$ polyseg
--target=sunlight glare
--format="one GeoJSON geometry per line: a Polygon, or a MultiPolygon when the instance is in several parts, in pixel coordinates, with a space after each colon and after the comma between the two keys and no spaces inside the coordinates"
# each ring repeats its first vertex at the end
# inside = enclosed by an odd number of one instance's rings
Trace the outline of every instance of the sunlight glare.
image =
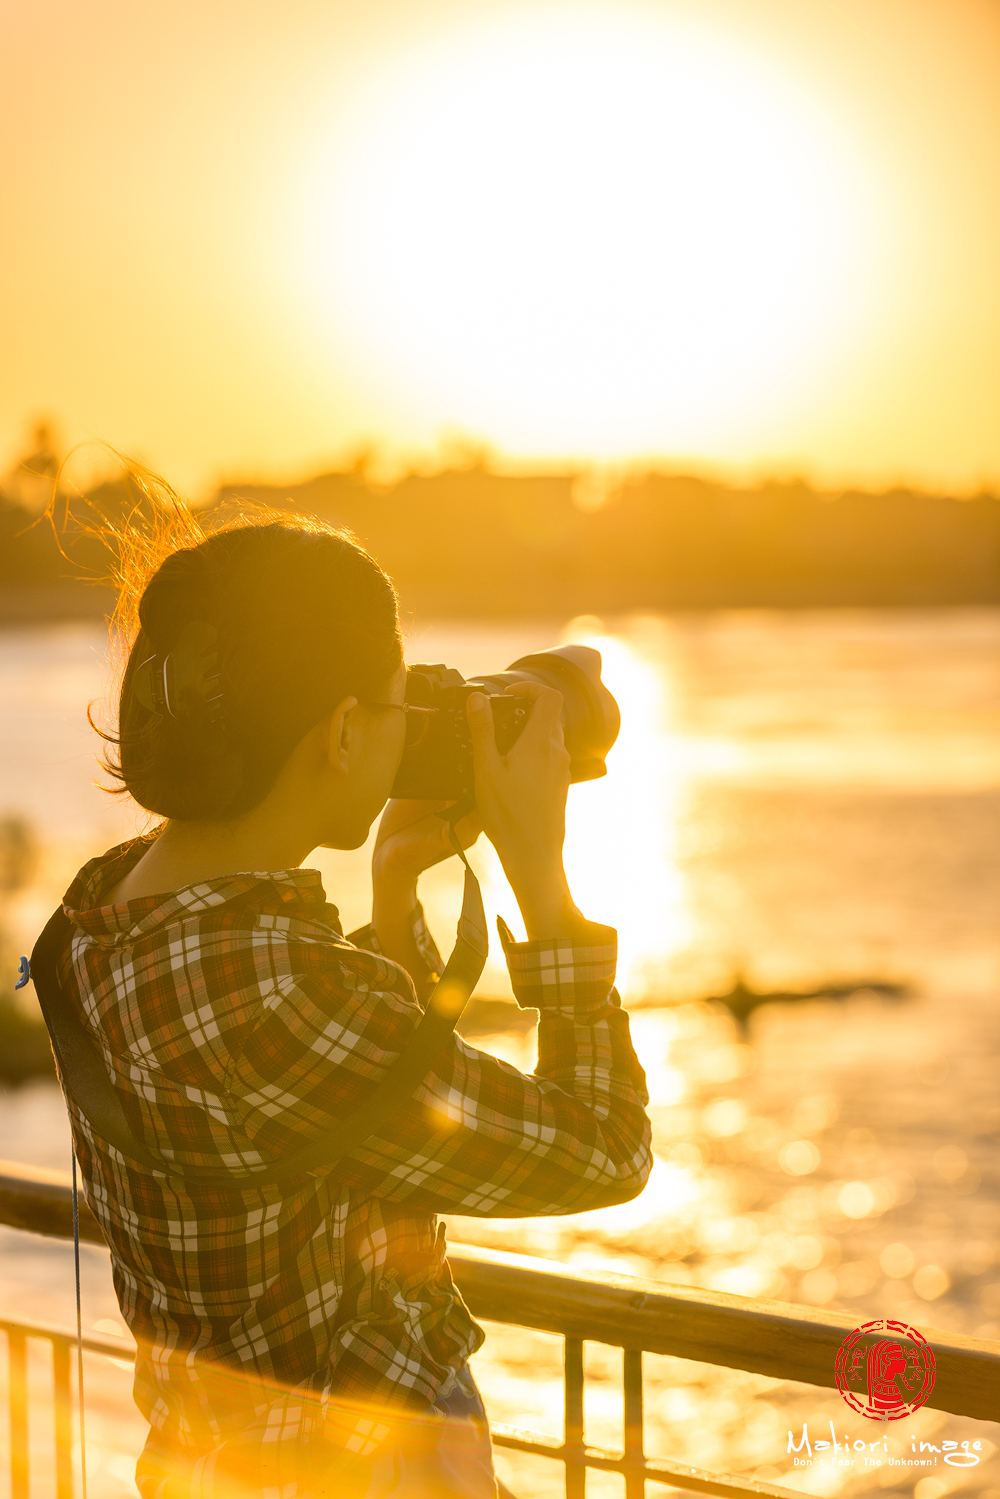
{"type": "Polygon", "coordinates": [[[307,164],[300,191],[307,202],[299,242],[305,294],[381,375],[423,405],[430,420],[457,424],[513,451],[615,455],[717,443],[721,433],[748,433],[767,411],[796,396],[804,376],[826,367],[866,311],[861,246],[870,218],[863,175],[840,131],[781,72],[712,31],[628,8],[543,9],[454,34],[405,57],[369,86],[351,129],[307,164]]]}
{"type": "Polygon", "coordinates": [[[663,975],[665,963],[691,940],[693,933],[686,907],[685,883],[675,860],[677,806],[682,783],[668,726],[668,678],[625,640],[594,632],[593,626],[580,620],[567,626],[563,640],[592,645],[602,653],[604,680],[620,704],[622,725],[618,740],[609,754],[609,776],[572,790],[567,815],[566,866],[578,905],[617,928],[619,945],[618,986],[631,1002],[645,996],[663,975]]]}

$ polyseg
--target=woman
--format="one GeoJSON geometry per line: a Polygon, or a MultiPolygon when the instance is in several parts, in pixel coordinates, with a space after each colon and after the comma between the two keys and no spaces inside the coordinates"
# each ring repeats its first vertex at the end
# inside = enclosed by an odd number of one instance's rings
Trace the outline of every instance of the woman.
{"type": "Polygon", "coordinates": [[[451,1282],[438,1211],[498,1217],[567,1213],[628,1200],[641,1190],[651,1163],[644,1080],[613,985],[616,934],[581,917],[561,866],[568,773],[557,692],[529,684],[510,689],[530,702],[530,719],[510,755],[498,756],[487,700],[469,698],[478,816],[457,824],[464,846],[484,831],[497,850],[527,927],[525,943],[500,930],[516,998],[539,1009],[539,1068],[531,1077],[456,1038],[384,1127],[334,1166],[269,1186],[244,1180],[353,1115],[409,1042],[442,964],[417,902],[417,876],[451,852],[437,803],[389,802],[374,847],[372,925],[345,938],[316,871],[300,867],[314,847],[359,848],[388,796],[406,739],[405,680],[395,593],[376,563],[348,537],[310,523],[241,524],[171,553],[146,586],[122,687],[113,772],[138,803],[163,819],[154,833],[91,860],[63,900],[74,933],[59,972],[111,1075],[131,1128],[163,1170],[143,1170],[96,1137],[71,1103],[75,1141],[89,1201],[108,1238],[121,1310],[139,1345],[134,1396],[152,1428],[136,1472],[143,1499],[383,1495],[484,1499],[497,1493],[487,1425],[467,1361],[484,1340],[451,1282]]]}

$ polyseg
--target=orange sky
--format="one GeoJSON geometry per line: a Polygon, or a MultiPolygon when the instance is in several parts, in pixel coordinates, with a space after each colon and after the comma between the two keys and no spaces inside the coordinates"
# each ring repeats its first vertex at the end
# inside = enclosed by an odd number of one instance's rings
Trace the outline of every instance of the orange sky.
{"type": "Polygon", "coordinates": [[[4,8],[0,46],[4,227],[0,240],[0,471],[11,462],[35,413],[53,413],[69,442],[98,438],[143,457],[196,495],[222,477],[305,474],[370,441],[397,462],[431,454],[443,436],[465,431],[516,463],[586,457],[613,465],[652,458],[741,475],[799,472],[827,482],[906,480],[967,490],[1000,482],[1000,8],[991,0],[372,0],[363,5],[254,0],[39,0],[4,8]]]}

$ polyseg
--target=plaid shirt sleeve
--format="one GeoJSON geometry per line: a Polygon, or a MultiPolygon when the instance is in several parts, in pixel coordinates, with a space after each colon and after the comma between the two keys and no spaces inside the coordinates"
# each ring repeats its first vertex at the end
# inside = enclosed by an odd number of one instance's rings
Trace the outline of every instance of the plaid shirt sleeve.
{"type": "MultiPolygon", "coordinates": [[[[537,1071],[531,1076],[454,1036],[431,1072],[385,1126],[333,1169],[340,1185],[414,1209],[502,1217],[566,1214],[629,1200],[642,1189],[652,1165],[645,1079],[631,1042],[627,1016],[613,987],[617,937],[611,928],[594,928],[596,944],[582,947],[565,940],[515,943],[504,927],[501,935],[518,1002],[540,1010],[537,1071]]],[[[408,975],[370,948],[366,951],[312,949],[306,971],[296,974],[248,1038],[232,1072],[231,1087],[247,1132],[262,1153],[282,1155],[355,1112],[410,1040],[421,1016],[408,975]]]]}

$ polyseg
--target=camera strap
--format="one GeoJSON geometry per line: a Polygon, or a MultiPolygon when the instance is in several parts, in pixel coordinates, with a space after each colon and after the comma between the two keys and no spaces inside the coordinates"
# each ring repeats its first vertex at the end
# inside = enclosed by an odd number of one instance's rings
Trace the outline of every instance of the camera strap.
{"type": "Polygon", "coordinates": [[[81,1499],[87,1499],[87,1484],[84,1375],[83,1364],[81,1268],[80,1260],[78,1172],[75,1147],[71,1145],[73,1230],[76,1304],[78,1415],[80,1442],[81,1499]]]}
{"type": "Polygon", "coordinates": [[[133,1135],[119,1096],[91,1034],[59,983],[58,965],[72,938],[72,924],[61,906],[48,921],[31,954],[30,973],[49,1034],[64,1094],[85,1119],[92,1132],[130,1161],[167,1176],[174,1173],[193,1180],[226,1181],[260,1185],[286,1180],[333,1164],[362,1145],[407,1101],[444,1049],[482,973],[488,950],[488,934],[480,887],[452,830],[452,839],[465,867],[464,893],[455,946],[433,990],[411,1040],[357,1112],[339,1121],[334,1130],[261,1170],[223,1173],[178,1166],[154,1155],[133,1135]]]}

